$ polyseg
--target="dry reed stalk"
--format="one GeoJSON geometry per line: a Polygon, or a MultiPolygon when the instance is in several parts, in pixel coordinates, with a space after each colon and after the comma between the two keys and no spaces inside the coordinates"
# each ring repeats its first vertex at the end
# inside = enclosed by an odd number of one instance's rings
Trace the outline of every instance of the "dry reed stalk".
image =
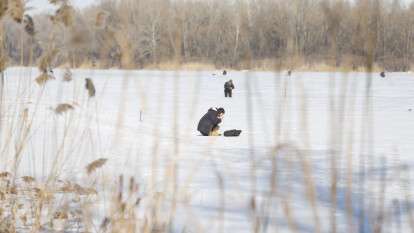
{"type": "Polygon", "coordinates": [[[383,229],[386,218],[386,214],[387,214],[385,209],[386,205],[385,200],[386,200],[387,182],[386,183],[387,177],[387,167],[386,160],[384,159],[381,165],[381,166],[385,168],[383,172],[381,174],[381,178],[379,184],[379,195],[378,206],[373,215],[374,215],[373,226],[373,232],[378,233],[384,232],[383,231],[383,229]]]}
{"type": "Polygon", "coordinates": [[[121,68],[126,69],[132,69],[133,67],[132,56],[131,51],[132,53],[132,47],[130,41],[127,37],[127,29],[120,29],[119,31],[115,33],[115,39],[119,46],[121,51],[121,68]]]}
{"type": "Polygon", "coordinates": [[[110,58],[111,60],[110,56],[111,50],[113,47],[117,42],[115,36],[115,30],[111,27],[106,25],[103,31],[103,38],[102,45],[99,52],[100,52],[101,56],[100,57],[101,61],[100,64],[104,67],[110,66],[111,63],[110,58]]]}
{"type": "MultiPolygon", "coordinates": [[[[31,188],[28,188],[24,186],[20,187],[18,182],[18,185],[1,185],[5,192],[0,192],[0,200],[5,201],[0,204],[7,204],[5,205],[0,205],[0,232],[21,232],[16,230],[12,227],[15,226],[20,225],[17,221],[21,221],[22,226],[31,232],[39,232],[42,227],[44,227],[46,222],[49,222],[48,228],[61,231],[62,229],[73,228],[72,224],[76,224],[72,221],[78,218],[81,219],[87,218],[87,214],[84,209],[70,209],[69,205],[65,204],[56,210],[51,210],[56,208],[56,204],[57,198],[56,193],[60,190],[48,190],[44,185],[31,188]],[[8,224],[9,219],[14,225],[8,224]],[[71,223],[68,225],[65,223],[71,223]]],[[[86,188],[79,185],[67,182],[70,186],[70,195],[75,194],[79,196],[82,195],[87,195],[96,194],[95,190],[91,188],[86,188]]],[[[22,179],[29,183],[34,182],[34,178],[29,176],[23,176],[22,179]]],[[[79,204],[83,206],[85,202],[81,201],[79,204]]],[[[56,185],[56,183],[50,185],[52,186],[56,185]]],[[[84,227],[79,225],[76,227],[84,227]]],[[[20,226],[18,229],[22,229],[20,226]]]]}
{"type": "Polygon", "coordinates": [[[103,166],[107,161],[107,159],[105,158],[101,158],[99,159],[98,159],[92,162],[86,166],[86,170],[88,175],[89,175],[95,171],[97,169],[103,166]]]}
{"type": "Polygon", "coordinates": [[[5,14],[8,8],[8,0],[0,0],[0,86],[1,84],[0,91],[0,112],[2,108],[2,106],[1,108],[3,101],[3,97],[4,79],[4,75],[3,71],[7,68],[7,57],[4,50],[3,46],[4,42],[4,30],[2,20],[2,18],[5,14]]]}
{"type": "Polygon", "coordinates": [[[330,156],[330,206],[331,204],[330,211],[330,230],[332,233],[336,233],[337,229],[336,223],[337,207],[338,179],[337,156],[338,154],[336,150],[340,148],[338,144],[338,138],[337,131],[339,131],[336,113],[337,109],[335,98],[334,94],[336,89],[335,77],[331,77],[329,81],[329,104],[330,128],[329,126],[330,133],[327,144],[332,146],[331,151],[329,154],[330,156]]]}
{"type": "MultiPolygon", "coordinates": [[[[170,165],[167,165],[166,173],[166,192],[169,185],[171,186],[171,193],[172,193],[170,210],[168,222],[168,231],[172,231],[172,228],[176,214],[177,204],[177,197],[179,189],[178,188],[178,177],[179,165],[178,161],[180,161],[180,137],[175,136],[173,143],[173,154],[172,160],[170,165]]],[[[179,114],[180,107],[179,102],[180,84],[179,86],[180,77],[176,71],[174,74],[174,80],[173,87],[174,93],[173,104],[175,110],[173,116],[173,135],[179,135],[179,130],[180,130],[178,125],[179,119],[179,114]]]]}
{"type": "MultiPolygon", "coordinates": [[[[354,210],[353,209],[352,199],[353,187],[353,160],[354,162],[353,149],[354,134],[353,132],[355,123],[352,117],[348,122],[348,126],[346,127],[350,130],[347,133],[346,154],[345,152],[346,162],[346,184],[345,205],[346,211],[348,232],[352,232],[356,231],[355,226],[353,214],[354,210]]],[[[346,110],[349,115],[353,115],[355,111],[355,102],[356,100],[355,95],[350,95],[349,105],[349,109],[346,110]]],[[[354,79],[351,86],[351,90],[356,90],[356,85],[357,83],[354,79]]]]}
{"type": "MultiPolygon", "coordinates": [[[[138,222],[136,218],[136,209],[140,202],[140,197],[136,198],[138,194],[138,184],[136,184],[134,178],[130,176],[128,187],[129,185],[129,190],[128,195],[124,196],[123,192],[124,188],[124,179],[123,175],[120,175],[116,190],[113,194],[113,201],[111,202],[111,206],[109,214],[105,218],[100,225],[100,229],[105,232],[136,232],[138,222]]],[[[139,232],[145,232],[144,230],[139,232]]]]}
{"type": "MultiPolygon", "coordinates": [[[[249,158],[250,166],[249,170],[250,178],[249,176],[250,185],[251,205],[252,206],[251,211],[252,211],[251,216],[251,220],[252,228],[256,233],[259,228],[259,223],[257,220],[258,217],[257,208],[253,208],[258,205],[256,204],[257,192],[257,168],[256,155],[254,150],[255,144],[255,139],[252,134],[248,134],[247,140],[249,151],[249,158]]],[[[246,85],[246,98],[245,98],[247,109],[253,109],[252,92],[255,90],[252,90],[252,79],[248,73],[244,75],[246,80],[247,80],[246,85]]],[[[247,124],[248,130],[254,130],[253,119],[253,115],[252,111],[246,111],[247,119],[247,124]]]]}
{"type": "Polygon", "coordinates": [[[70,69],[68,68],[66,68],[65,71],[63,78],[63,81],[68,82],[72,81],[72,73],[70,69]]]}
{"type": "Polygon", "coordinates": [[[101,232],[107,232],[107,229],[108,227],[111,222],[110,218],[107,217],[106,216],[100,225],[100,228],[101,232]]]}
{"type": "Polygon", "coordinates": [[[219,225],[219,232],[223,233],[224,231],[225,213],[226,206],[225,195],[225,184],[224,179],[217,167],[215,165],[215,172],[220,192],[220,198],[219,196],[220,202],[220,208],[218,212],[218,218],[220,222],[219,225]]]}
{"type": "MultiPolygon", "coordinates": [[[[289,227],[290,232],[299,232],[298,230],[298,226],[293,215],[294,208],[292,208],[291,203],[291,196],[288,194],[292,193],[292,184],[290,181],[287,185],[286,190],[283,190],[283,194],[282,191],[280,196],[279,196],[281,204],[281,207],[287,222],[287,226],[289,227]]],[[[292,168],[292,161],[288,160],[287,169],[290,173],[294,172],[292,168]]],[[[293,149],[293,152],[297,154],[297,156],[300,156],[299,151],[297,151],[297,148],[289,148],[288,146],[288,149],[293,149]]]]}
{"type": "Polygon", "coordinates": [[[3,51],[2,53],[0,49],[1,54],[0,52],[0,73],[1,73],[7,68],[6,63],[7,65],[7,58],[3,53],[3,51]]]}
{"type": "Polygon", "coordinates": [[[49,71],[48,70],[51,66],[51,64],[56,55],[57,55],[58,51],[57,49],[52,49],[45,53],[45,54],[40,60],[38,68],[39,68],[39,70],[45,74],[49,71]]]}
{"type": "Polygon", "coordinates": [[[278,160],[279,151],[284,147],[280,145],[277,145],[277,146],[269,152],[272,153],[268,156],[271,158],[271,172],[270,179],[269,183],[270,189],[264,202],[263,203],[263,212],[266,213],[270,214],[271,210],[272,209],[274,205],[274,200],[273,202],[274,197],[279,197],[278,188],[278,183],[277,178],[279,175],[277,166],[278,160]]]}
{"type": "Polygon", "coordinates": [[[130,196],[139,191],[139,186],[135,181],[134,177],[130,177],[129,188],[129,194],[130,196]]]}
{"type": "Polygon", "coordinates": [[[119,178],[118,188],[117,201],[120,202],[122,201],[123,197],[123,192],[124,180],[123,175],[120,175],[119,178]]]}
{"type": "MultiPolygon", "coordinates": [[[[276,78],[275,80],[277,86],[281,86],[281,96],[279,104],[281,106],[276,114],[279,116],[275,122],[275,141],[278,145],[275,149],[275,153],[285,148],[292,150],[300,162],[304,179],[304,183],[306,188],[306,197],[310,204],[311,205],[315,229],[313,230],[316,232],[320,232],[321,228],[317,206],[317,201],[315,189],[315,181],[312,174],[312,170],[306,154],[302,154],[296,147],[292,147],[288,144],[280,144],[284,142],[282,137],[283,131],[290,130],[288,127],[284,129],[283,118],[289,118],[289,105],[288,92],[290,84],[289,83],[289,78],[284,79],[284,83],[279,83],[280,78],[276,78]]],[[[305,115],[301,115],[301,125],[302,129],[305,133],[303,137],[303,142],[308,149],[310,146],[308,134],[307,136],[308,127],[308,123],[305,115]]],[[[272,192],[279,196],[283,201],[286,215],[288,218],[292,218],[288,206],[283,197],[280,197],[280,194],[276,193],[275,179],[272,183],[272,192]]],[[[305,97],[300,100],[300,105],[302,112],[306,112],[307,106],[306,106],[305,97]]],[[[289,219],[289,226],[293,232],[297,230],[293,223],[293,219],[289,219]]],[[[304,88],[301,84],[299,92],[304,96],[304,88]]],[[[272,170],[275,175],[276,173],[276,165],[271,165],[273,166],[272,170]]],[[[275,164],[275,158],[271,157],[274,161],[275,164]]],[[[269,196],[269,200],[271,200],[271,196],[269,196]]]]}
{"type": "MultiPolygon", "coordinates": [[[[311,165],[307,158],[311,157],[308,152],[311,147],[308,123],[307,111],[308,109],[306,100],[307,98],[305,91],[305,87],[303,81],[304,80],[299,80],[299,86],[298,84],[299,93],[301,93],[300,103],[300,107],[302,111],[301,118],[301,125],[303,133],[303,137],[302,140],[304,144],[306,150],[303,154],[298,150],[296,152],[303,168],[303,174],[305,181],[306,191],[306,195],[312,209],[313,218],[315,229],[314,231],[317,233],[321,232],[321,227],[317,205],[317,200],[315,188],[316,187],[311,165]]],[[[291,72],[289,69],[288,73],[291,72]]]]}
{"type": "MultiPolygon", "coordinates": [[[[411,184],[411,183],[409,179],[402,180],[404,179],[400,178],[401,186],[406,188],[403,188],[404,192],[404,198],[403,196],[404,202],[405,203],[403,206],[407,214],[408,224],[410,228],[411,232],[414,232],[414,214],[412,208],[413,210],[412,204],[411,206],[412,201],[411,188],[410,190],[411,184]]],[[[404,177],[411,177],[410,175],[410,171],[408,168],[404,177]]]]}
{"type": "MultiPolygon", "coordinates": [[[[149,176],[149,184],[151,192],[155,189],[156,183],[159,176],[160,164],[160,155],[161,151],[160,147],[160,140],[156,140],[152,146],[151,153],[152,157],[151,164],[151,176],[149,176]]],[[[166,96],[165,92],[161,92],[157,97],[157,102],[159,103],[157,107],[157,111],[159,114],[163,114],[165,108],[164,107],[166,96]]],[[[142,108],[145,109],[145,107],[148,103],[148,97],[144,94],[148,91],[143,83],[138,88],[138,93],[140,93],[140,100],[143,104],[142,108]]],[[[153,132],[154,138],[158,138],[160,135],[160,131],[159,127],[155,127],[153,132]]],[[[161,82],[159,89],[162,90],[166,87],[166,82],[161,82]]],[[[153,215],[156,215],[156,209],[154,213],[153,215]]]]}
{"type": "MultiPolygon", "coordinates": [[[[114,138],[113,145],[119,144],[119,140],[124,137],[122,137],[122,135],[124,128],[123,129],[124,123],[124,118],[125,114],[124,114],[127,104],[127,92],[122,92],[122,93],[118,106],[118,110],[116,124],[116,131],[114,135],[114,138]]],[[[129,77],[123,77],[122,80],[122,90],[126,90],[130,84],[129,83],[129,77]]]]}

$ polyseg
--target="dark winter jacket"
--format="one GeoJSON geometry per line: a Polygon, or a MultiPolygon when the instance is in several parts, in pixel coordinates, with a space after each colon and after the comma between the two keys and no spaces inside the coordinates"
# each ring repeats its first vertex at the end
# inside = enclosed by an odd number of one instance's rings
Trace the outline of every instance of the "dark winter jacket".
{"type": "Polygon", "coordinates": [[[224,89],[231,90],[235,88],[233,82],[231,81],[227,81],[226,83],[225,81],[224,88],[224,89]]]}
{"type": "Polygon", "coordinates": [[[221,119],[218,118],[218,113],[216,108],[210,108],[206,114],[201,118],[198,124],[197,130],[201,132],[202,134],[207,135],[212,131],[213,127],[214,127],[221,123],[221,119]]]}

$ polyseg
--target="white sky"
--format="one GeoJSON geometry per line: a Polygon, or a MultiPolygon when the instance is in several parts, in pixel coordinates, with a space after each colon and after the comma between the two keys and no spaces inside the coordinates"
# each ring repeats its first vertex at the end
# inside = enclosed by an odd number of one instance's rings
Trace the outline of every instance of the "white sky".
{"type": "MultiPolygon", "coordinates": [[[[49,4],[48,0],[28,0],[28,5],[29,7],[33,7],[35,12],[36,12],[43,11],[41,12],[48,11],[52,11],[53,7],[49,4]]],[[[100,0],[70,0],[73,6],[81,8],[96,3],[100,2],[100,0]]],[[[414,0],[401,0],[402,3],[410,3],[414,1],[414,0]]],[[[391,1],[393,0],[388,0],[391,1]]]]}
{"type": "MultiPolygon", "coordinates": [[[[38,12],[42,12],[46,11],[47,12],[53,10],[53,8],[51,4],[50,4],[48,0],[28,0],[27,6],[30,7],[34,8],[33,11],[38,12]]],[[[91,5],[94,3],[97,3],[101,1],[99,0],[70,0],[73,6],[81,8],[86,6],[91,5]]]]}

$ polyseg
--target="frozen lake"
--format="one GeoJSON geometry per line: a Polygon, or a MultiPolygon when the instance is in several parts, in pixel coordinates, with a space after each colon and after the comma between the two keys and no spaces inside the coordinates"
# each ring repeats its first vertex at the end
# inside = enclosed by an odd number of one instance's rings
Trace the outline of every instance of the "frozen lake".
{"type": "Polygon", "coordinates": [[[62,82],[63,70],[55,70],[56,80],[51,80],[42,87],[33,82],[38,75],[37,69],[10,68],[6,71],[1,116],[1,156],[0,171],[10,171],[25,127],[30,127],[21,155],[18,171],[19,175],[31,175],[43,180],[53,173],[60,177],[82,180],[85,175],[85,165],[99,158],[108,158],[106,165],[98,172],[96,186],[102,193],[95,215],[98,220],[109,206],[104,203],[119,175],[132,176],[138,181],[144,202],[161,195],[163,199],[161,209],[173,219],[172,229],[176,232],[292,232],[330,232],[334,226],[338,232],[374,232],[380,221],[385,232],[411,232],[410,222],[414,221],[411,211],[413,205],[412,192],[414,157],[414,75],[410,73],[390,73],[383,79],[378,74],[354,73],[293,73],[291,77],[284,73],[231,71],[224,77],[220,71],[198,72],[194,71],[170,72],[163,71],[73,70],[73,81],[62,82]],[[196,130],[199,119],[211,107],[222,107],[227,111],[220,129],[243,129],[241,137],[202,137],[196,130]],[[71,103],[75,109],[57,116],[51,109],[62,103],[71,103]],[[223,85],[230,78],[235,84],[233,98],[224,98],[223,85]],[[96,88],[96,97],[89,98],[85,87],[85,78],[92,78],[96,88]],[[23,118],[31,119],[26,122],[21,124],[23,118]]]}

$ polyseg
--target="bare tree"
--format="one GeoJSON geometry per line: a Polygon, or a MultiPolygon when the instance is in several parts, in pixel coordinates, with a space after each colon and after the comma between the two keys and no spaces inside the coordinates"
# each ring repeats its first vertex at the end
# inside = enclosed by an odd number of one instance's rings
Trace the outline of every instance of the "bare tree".
{"type": "Polygon", "coordinates": [[[265,60],[274,60],[285,66],[310,65],[317,63],[326,63],[336,66],[349,66],[355,67],[378,64],[388,70],[408,70],[412,62],[414,29],[413,28],[414,3],[408,6],[397,0],[392,1],[376,0],[295,0],[291,2],[280,0],[244,0],[240,1],[222,0],[192,1],[172,0],[105,0],[97,5],[77,11],[73,10],[66,1],[52,1],[60,6],[53,16],[39,15],[32,16],[36,27],[35,40],[31,41],[31,36],[26,33],[21,34],[25,27],[14,19],[20,20],[21,11],[16,11],[13,17],[3,17],[4,31],[3,45],[6,56],[12,64],[28,64],[32,57],[34,61],[41,57],[41,53],[47,51],[51,41],[62,50],[57,57],[57,64],[69,63],[75,66],[98,63],[103,67],[119,66],[125,68],[143,67],[147,65],[156,66],[163,62],[202,62],[237,68],[248,68],[265,60]],[[55,31],[51,37],[50,30],[55,31]]]}

